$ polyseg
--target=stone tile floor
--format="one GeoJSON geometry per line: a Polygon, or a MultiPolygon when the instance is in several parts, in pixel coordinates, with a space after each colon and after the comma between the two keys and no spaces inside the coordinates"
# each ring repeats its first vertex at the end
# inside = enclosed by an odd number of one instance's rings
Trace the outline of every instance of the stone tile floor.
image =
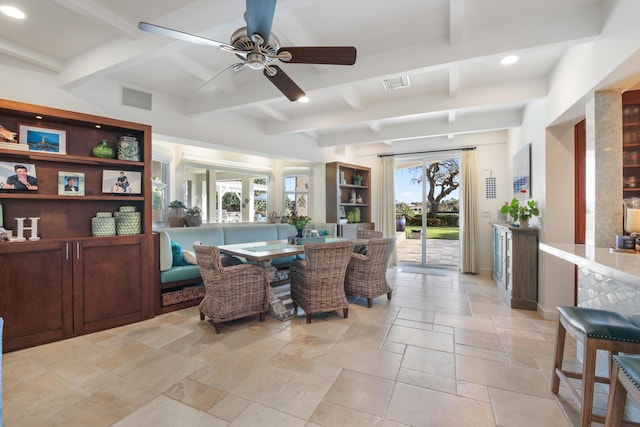
{"type": "MultiPolygon", "coordinates": [[[[564,427],[578,424],[575,406],[564,388],[556,397],[549,388],[555,322],[541,319],[535,312],[509,309],[488,277],[446,271],[447,276],[409,273],[389,268],[388,279],[395,290],[391,302],[384,296],[375,299],[373,308],[367,308],[364,299],[352,298],[348,320],[333,312],[315,316],[309,325],[302,316],[283,322],[270,318],[261,324],[256,316],[225,324],[218,336],[208,322],[200,320],[196,307],[162,315],[143,322],[3,355],[4,372],[4,426],[155,426],[255,426],[527,426],[564,427]]],[[[598,406],[606,402],[606,393],[598,393],[598,406]]]]}

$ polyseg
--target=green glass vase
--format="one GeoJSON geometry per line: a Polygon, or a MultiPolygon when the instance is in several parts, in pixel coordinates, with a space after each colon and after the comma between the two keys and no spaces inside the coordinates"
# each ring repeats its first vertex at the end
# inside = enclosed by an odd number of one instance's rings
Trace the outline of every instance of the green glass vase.
{"type": "Polygon", "coordinates": [[[100,144],[96,145],[92,150],[92,156],[100,158],[115,159],[116,155],[115,149],[110,146],[107,140],[102,140],[100,144]]]}

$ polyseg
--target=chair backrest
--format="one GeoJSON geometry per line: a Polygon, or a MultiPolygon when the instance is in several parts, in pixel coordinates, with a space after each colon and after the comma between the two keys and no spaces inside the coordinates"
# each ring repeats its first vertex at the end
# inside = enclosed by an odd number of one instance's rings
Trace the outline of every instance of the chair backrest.
{"type": "Polygon", "coordinates": [[[356,237],[358,239],[365,239],[380,238],[384,237],[382,231],[372,230],[357,230],[356,237]]]}
{"type": "Polygon", "coordinates": [[[350,259],[354,244],[350,241],[341,241],[343,242],[319,243],[308,243],[304,245],[305,255],[308,272],[330,279],[334,277],[339,278],[341,274],[343,278],[350,259]]]}
{"type": "Polygon", "coordinates": [[[396,244],[396,237],[390,238],[374,238],[369,240],[368,247],[368,257],[370,265],[369,268],[377,269],[381,271],[386,271],[390,257],[396,244]]]}
{"type": "Polygon", "coordinates": [[[193,247],[201,274],[204,279],[205,272],[214,273],[222,272],[223,267],[222,265],[220,253],[218,247],[214,246],[198,245],[194,245],[193,247]]]}

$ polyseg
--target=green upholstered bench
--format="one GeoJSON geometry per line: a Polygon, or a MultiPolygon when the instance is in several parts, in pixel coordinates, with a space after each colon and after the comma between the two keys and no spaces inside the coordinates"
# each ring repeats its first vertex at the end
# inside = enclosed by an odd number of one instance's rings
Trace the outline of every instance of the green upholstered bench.
{"type": "MultiPolygon", "coordinates": [[[[158,233],[157,245],[159,266],[155,300],[159,302],[156,309],[156,314],[164,313],[195,305],[200,302],[201,296],[191,288],[202,285],[200,270],[196,264],[179,265],[175,262],[171,243],[178,244],[183,251],[192,251],[194,242],[200,242],[205,245],[221,245],[286,239],[296,234],[297,230],[291,224],[243,223],[221,223],[195,227],[162,228],[154,231],[158,233]],[[180,294],[186,299],[181,301],[180,294]],[[171,291],[172,295],[164,295],[171,291]]],[[[287,265],[292,261],[294,257],[277,259],[272,263],[276,266],[287,265]]]]}

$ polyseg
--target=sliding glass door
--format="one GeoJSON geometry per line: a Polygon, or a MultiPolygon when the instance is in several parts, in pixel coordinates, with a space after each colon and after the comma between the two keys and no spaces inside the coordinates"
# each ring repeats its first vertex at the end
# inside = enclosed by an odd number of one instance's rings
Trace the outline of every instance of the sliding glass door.
{"type": "Polygon", "coordinates": [[[399,266],[420,267],[457,267],[459,263],[459,230],[458,225],[459,211],[460,155],[450,152],[415,156],[395,157],[395,189],[397,252],[397,262],[399,266]]]}

